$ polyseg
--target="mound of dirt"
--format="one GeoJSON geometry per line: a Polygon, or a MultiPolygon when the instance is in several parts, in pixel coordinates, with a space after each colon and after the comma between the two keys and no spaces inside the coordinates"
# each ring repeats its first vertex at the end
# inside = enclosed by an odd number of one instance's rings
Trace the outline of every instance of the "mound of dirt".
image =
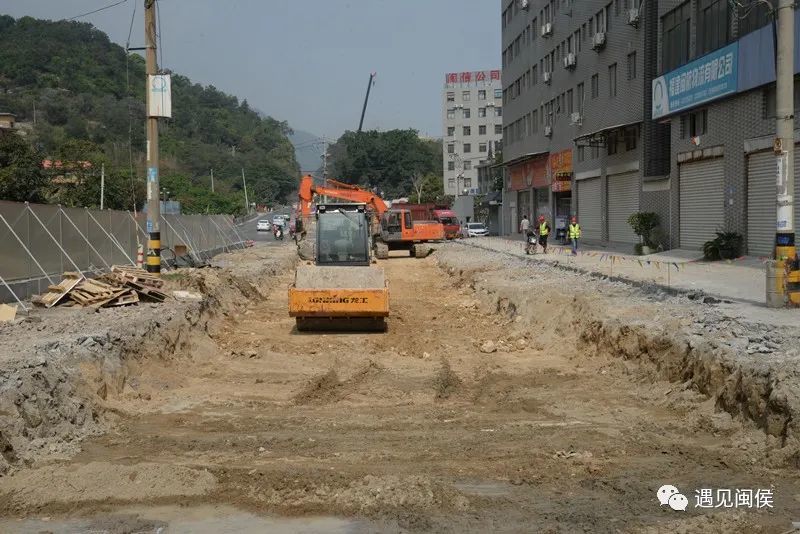
{"type": "Polygon", "coordinates": [[[462,384],[461,380],[452,369],[447,358],[442,358],[440,367],[434,379],[434,386],[436,393],[436,399],[443,400],[447,399],[460,388],[462,384]]]}
{"type": "Polygon", "coordinates": [[[350,377],[344,381],[340,381],[338,374],[334,368],[308,382],[293,398],[295,404],[326,404],[340,401],[352,393],[362,384],[367,381],[376,378],[385,369],[370,359],[350,377]]]}
{"type": "Polygon", "coordinates": [[[440,509],[466,511],[469,507],[469,499],[451,485],[446,485],[424,476],[375,476],[370,475],[353,482],[345,489],[335,495],[334,500],[338,507],[350,513],[360,513],[372,516],[375,512],[382,511],[404,509],[416,512],[433,509],[440,509]]]}
{"type": "Polygon", "coordinates": [[[88,464],[78,465],[66,472],[55,464],[36,469],[21,471],[4,480],[3,490],[7,495],[1,499],[12,509],[19,503],[25,503],[26,508],[61,502],[65,496],[69,496],[69,502],[138,501],[172,497],[196,496],[205,494],[216,487],[216,479],[209,471],[160,464],[142,463],[133,466],[113,464],[106,462],[93,462],[88,464]]]}

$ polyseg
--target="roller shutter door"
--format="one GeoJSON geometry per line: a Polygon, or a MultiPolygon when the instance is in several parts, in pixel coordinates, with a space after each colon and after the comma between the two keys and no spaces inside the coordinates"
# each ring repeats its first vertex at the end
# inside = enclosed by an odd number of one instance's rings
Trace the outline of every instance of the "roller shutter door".
{"type": "Polygon", "coordinates": [[[639,176],[637,172],[608,176],[608,209],[609,241],[634,244],[640,241],[627,221],[629,216],[639,210],[639,176]]]}
{"type": "Polygon", "coordinates": [[[680,165],[680,248],[700,250],[705,242],[714,238],[716,231],[724,228],[724,158],[688,163],[680,165]]]}
{"type": "Polygon", "coordinates": [[[576,183],[578,195],[578,219],[581,227],[582,239],[597,241],[602,241],[601,192],[601,179],[598,177],[577,181],[576,183]]]}
{"type": "MultiPolygon", "coordinates": [[[[773,151],[768,151],[753,154],[748,157],[747,225],[747,251],[748,255],[767,256],[772,256],[774,252],[774,246],[776,226],[776,160],[773,151]]],[[[795,198],[798,198],[798,175],[800,175],[800,146],[795,146],[795,198]]],[[[795,229],[797,229],[800,215],[800,204],[795,203],[795,229]]]]}

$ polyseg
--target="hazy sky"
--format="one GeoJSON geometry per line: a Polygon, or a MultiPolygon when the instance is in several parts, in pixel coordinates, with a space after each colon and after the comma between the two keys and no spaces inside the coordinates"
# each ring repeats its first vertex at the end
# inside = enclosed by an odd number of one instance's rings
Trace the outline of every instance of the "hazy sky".
{"type": "MultiPolygon", "coordinates": [[[[345,129],[356,129],[370,71],[377,71],[376,84],[373,88],[364,128],[384,129],[412,127],[430,136],[441,136],[441,89],[446,71],[500,69],[500,38],[499,3],[495,0],[158,0],[161,18],[164,67],[248,100],[252,106],[288,123],[294,128],[337,138],[345,129]]],[[[51,19],[67,18],[112,4],[120,0],[0,0],[0,13],[51,19]]],[[[121,5],[81,18],[107,33],[113,41],[125,45],[134,7],[136,11],[131,46],[143,46],[143,0],[125,0],[121,5]]]]}

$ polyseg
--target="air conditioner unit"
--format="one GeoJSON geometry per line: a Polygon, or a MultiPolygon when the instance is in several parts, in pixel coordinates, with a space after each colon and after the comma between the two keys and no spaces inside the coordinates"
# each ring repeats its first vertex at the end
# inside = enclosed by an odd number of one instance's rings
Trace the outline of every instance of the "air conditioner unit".
{"type": "Polygon", "coordinates": [[[606,42],[606,34],[603,32],[598,32],[593,36],[592,41],[592,49],[598,50],[604,47],[606,42]]]}
{"type": "Polygon", "coordinates": [[[564,68],[568,69],[575,68],[576,66],[576,54],[572,53],[567,53],[563,59],[564,68]]]}
{"type": "Polygon", "coordinates": [[[546,84],[550,84],[552,80],[552,73],[547,71],[543,72],[543,82],[546,84]]]}
{"type": "Polygon", "coordinates": [[[544,135],[547,137],[552,137],[552,126],[548,125],[547,124],[544,128],[544,135]]]}
{"type": "Polygon", "coordinates": [[[520,7],[527,10],[529,7],[530,0],[520,0],[520,7]]]}
{"type": "Polygon", "coordinates": [[[570,121],[571,125],[580,125],[582,122],[582,117],[580,113],[578,112],[573,112],[570,116],[570,121]]]}
{"type": "Polygon", "coordinates": [[[541,29],[541,33],[543,37],[550,36],[553,32],[552,23],[548,22],[544,24],[543,24],[541,29]]]}
{"type": "Polygon", "coordinates": [[[628,13],[628,24],[634,27],[638,27],[640,14],[639,13],[639,9],[635,8],[631,8],[628,13]]]}

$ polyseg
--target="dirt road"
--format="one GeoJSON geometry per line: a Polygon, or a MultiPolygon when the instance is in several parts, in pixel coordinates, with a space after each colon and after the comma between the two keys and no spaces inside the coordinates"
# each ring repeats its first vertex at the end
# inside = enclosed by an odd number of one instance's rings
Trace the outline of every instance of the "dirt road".
{"type": "Polygon", "coordinates": [[[714,402],[671,383],[655,381],[630,361],[594,355],[574,333],[492,311],[471,290],[469,273],[451,277],[437,267],[435,256],[422,260],[395,257],[384,263],[390,283],[393,313],[388,334],[298,334],[286,314],[288,273],[274,284],[267,299],[253,301],[241,312],[217,319],[207,332],[183,340],[181,354],[141,363],[133,390],[107,403],[119,416],[113,431],[83,443],[82,451],[72,459],[24,469],[0,481],[0,530],[18,532],[102,530],[114,532],[186,531],[365,532],[381,531],[506,532],[783,532],[800,516],[800,479],[797,470],[763,463],[765,433],[714,409],[714,402]],[[771,489],[774,507],[695,509],[695,488],[771,489]],[[690,506],[682,513],[659,505],[655,493],[662,484],[673,484],[686,493],[690,506]]]}

